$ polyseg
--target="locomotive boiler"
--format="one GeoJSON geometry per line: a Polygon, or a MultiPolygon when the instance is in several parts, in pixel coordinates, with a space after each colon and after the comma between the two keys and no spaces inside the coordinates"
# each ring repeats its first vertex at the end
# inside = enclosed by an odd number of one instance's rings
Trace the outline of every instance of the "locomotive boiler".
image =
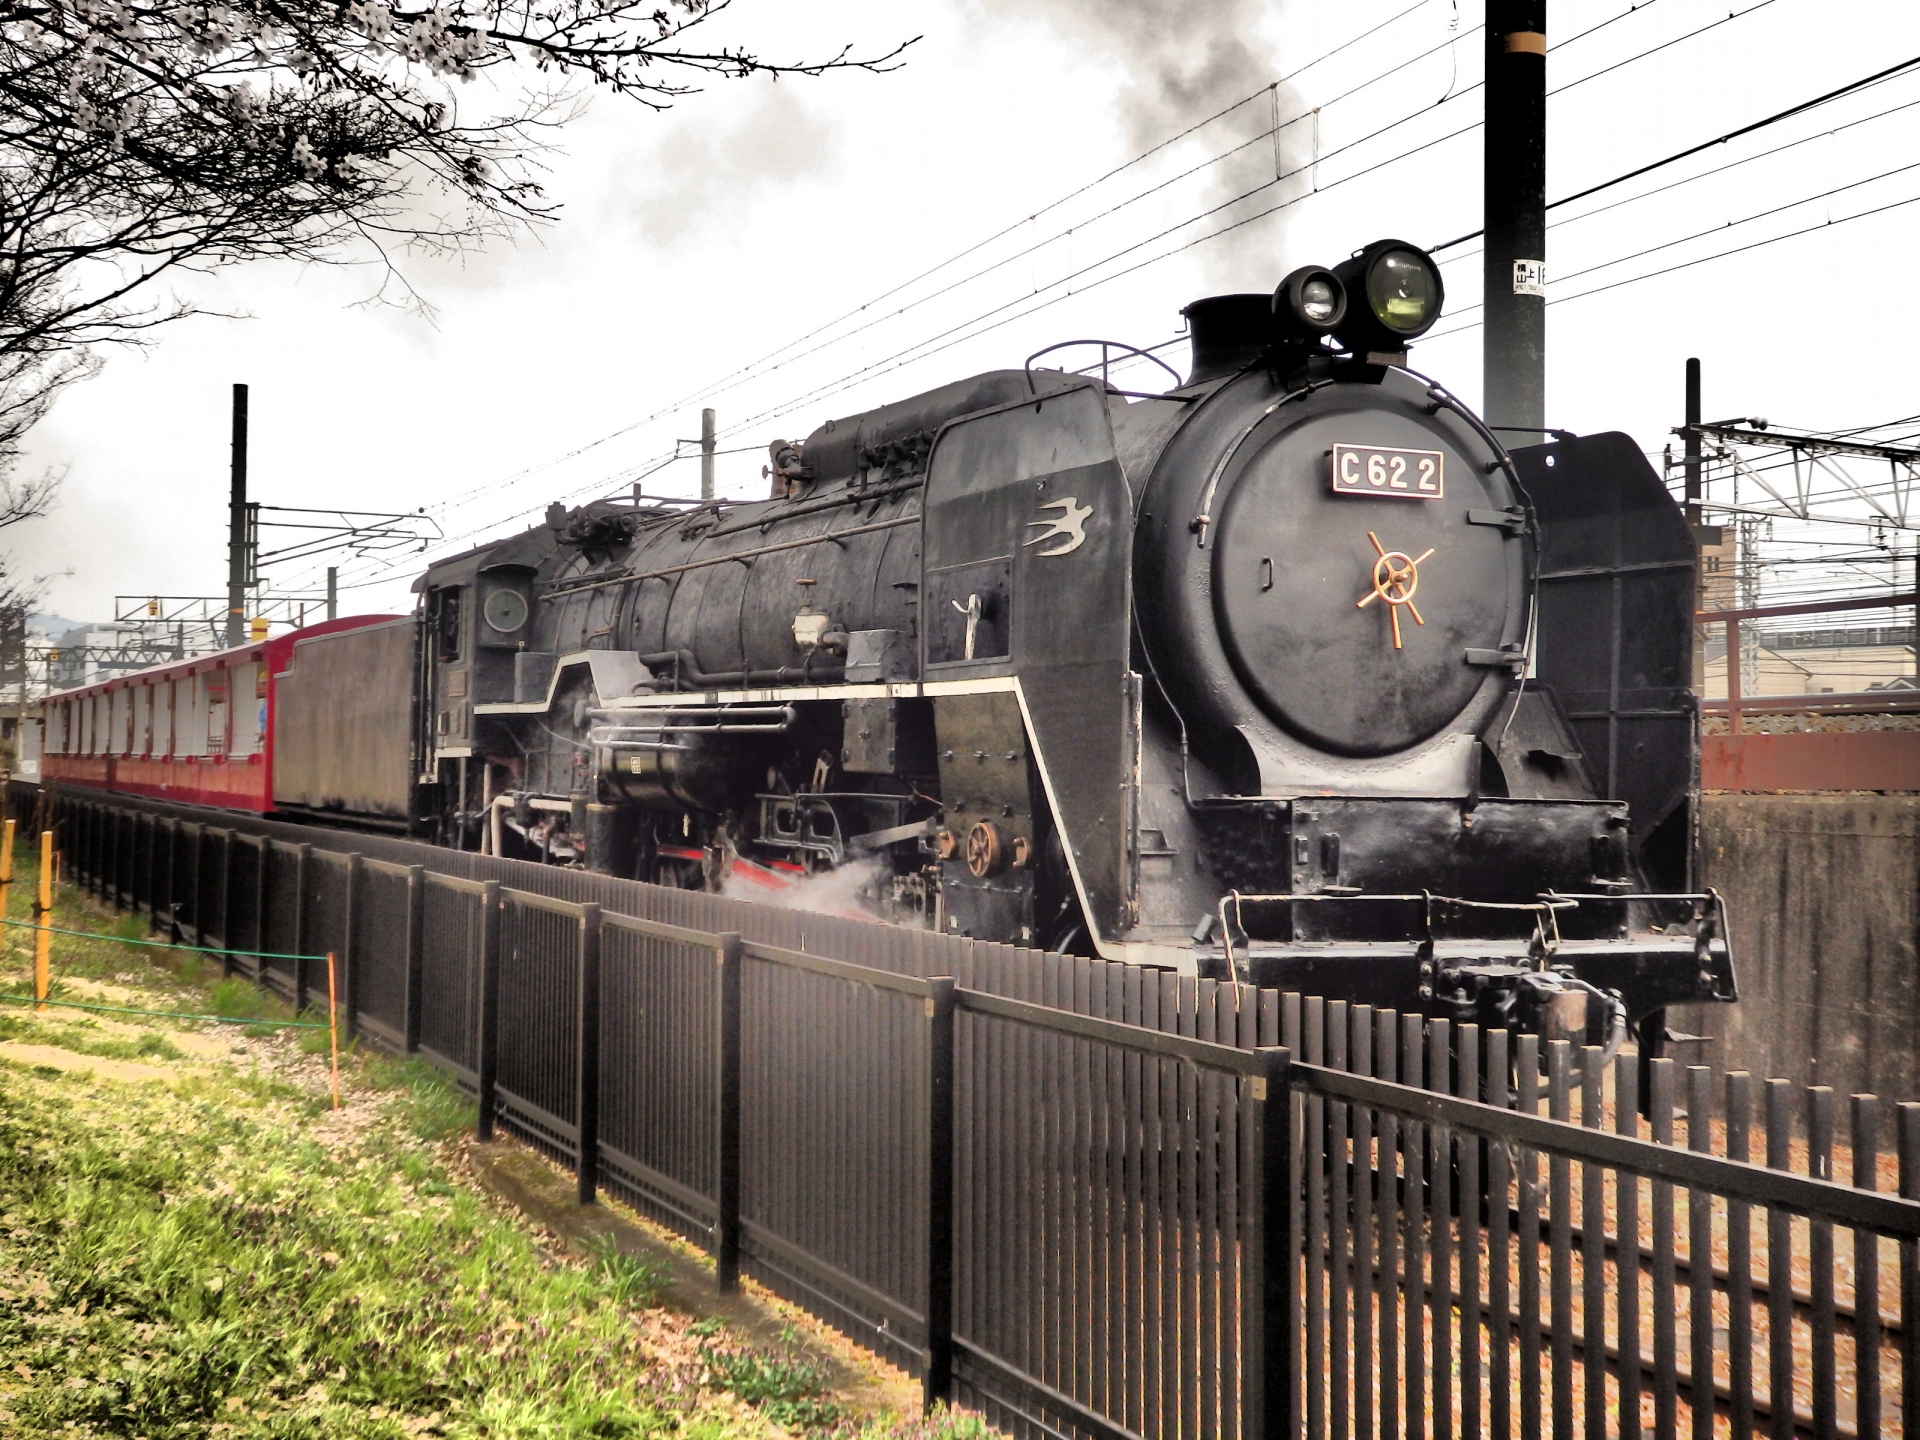
{"type": "Polygon", "coordinates": [[[1271,294],[1214,296],[1186,307],[1192,367],[1151,392],[1036,363],[967,378],[772,445],[765,500],[681,505],[607,501],[550,511],[542,527],[435,565],[420,578],[413,814],[443,842],[686,887],[794,890],[917,926],[1596,1040],[1643,1027],[1668,1004],[1735,997],[1724,915],[1694,879],[1693,545],[1681,514],[1628,437],[1562,435],[1512,451],[1446,388],[1409,368],[1408,347],[1441,313],[1440,273],[1414,246],[1383,240],[1335,267],[1298,269],[1271,294]]]}

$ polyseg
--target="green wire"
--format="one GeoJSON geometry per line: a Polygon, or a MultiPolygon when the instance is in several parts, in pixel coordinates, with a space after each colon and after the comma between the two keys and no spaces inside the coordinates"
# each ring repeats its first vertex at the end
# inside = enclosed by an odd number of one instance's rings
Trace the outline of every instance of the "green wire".
{"type": "Polygon", "coordinates": [[[243,956],[266,959],[324,960],[327,956],[213,948],[125,938],[93,932],[86,932],[50,926],[40,926],[31,921],[0,919],[0,925],[37,930],[44,929],[49,933],[73,936],[111,943],[144,947],[191,951],[204,954],[243,956]]]}
{"type": "Polygon", "coordinates": [[[191,1020],[230,1024],[276,1026],[286,1028],[331,1028],[330,1022],[303,1022],[196,1014],[87,1004],[79,1002],[53,1000],[39,1001],[33,997],[0,994],[0,1002],[52,1006],[107,1013],[151,1016],[179,1020],[191,1020]]]}

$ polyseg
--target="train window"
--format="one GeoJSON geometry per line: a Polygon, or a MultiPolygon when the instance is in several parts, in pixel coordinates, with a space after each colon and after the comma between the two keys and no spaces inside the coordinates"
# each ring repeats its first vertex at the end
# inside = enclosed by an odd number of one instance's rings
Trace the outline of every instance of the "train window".
{"type": "Polygon", "coordinates": [[[438,657],[441,662],[457,661],[461,656],[462,592],[458,587],[435,591],[435,628],[438,657]]]}
{"type": "Polygon", "coordinates": [[[153,734],[152,753],[157,757],[169,757],[173,754],[172,738],[172,708],[173,682],[163,680],[155,685],[153,691],[153,734]]]}
{"type": "Polygon", "coordinates": [[[483,609],[484,618],[491,629],[504,634],[517,633],[525,624],[530,613],[527,599],[516,589],[495,589],[486,599],[483,609]]]}
{"type": "Polygon", "coordinates": [[[237,757],[250,755],[262,750],[265,725],[264,666],[244,664],[229,671],[230,692],[233,698],[230,753],[237,757]]]}
{"type": "Polygon", "coordinates": [[[1010,561],[1003,558],[932,571],[928,576],[927,630],[929,664],[1004,658],[1010,653],[1010,561]]]}
{"type": "Polygon", "coordinates": [[[227,675],[224,670],[215,670],[204,676],[207,718],[205,753],[209,755],[219,755],[226,753],[228,728],[227,675]]]}
{"type": "Polygon", "coordinates": [[[202,685],[201,676],[189,674],[176,682],[176,737],[175,754],[181,756],[205,754],[206,728],[206,715],[201,695],[202,685]]]}
{"type": "Polygon", "coordinates": [[[133,735],[132,754],[146,756],[151,753],[152,731],[152,705],[153,687],[149,684],[143,684],[133,689],[133,735]]]}

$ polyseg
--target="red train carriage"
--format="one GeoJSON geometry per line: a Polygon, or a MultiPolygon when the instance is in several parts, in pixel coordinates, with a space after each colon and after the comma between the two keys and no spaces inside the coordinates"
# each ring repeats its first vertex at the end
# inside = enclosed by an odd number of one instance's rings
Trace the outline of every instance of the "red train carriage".
{"type": "Polygon", "coordinates": [[[365,686],[354,684],[353,667],[338,664],[344,648],[364,662],[397,652],[402,676],[411,650],[412,621],[389,615],[325,621],[272,639],[140,671],[48,696],[41,777],[48,783],[164,798],[176,802],[259,813],[351,808],[359,777],[340,775],[341,729],[360,730],[362,720],[379,720],[392,739],[361,756],[380,772],[383,748],[400,756],[398,777],[379,776],[382,795],[403,797],[397,820],[404,820],[404,772],[408,725],[404,702],[398,716],[359,716],[364,706],[393,707],[384,664],[373,664],[365,686]]]}

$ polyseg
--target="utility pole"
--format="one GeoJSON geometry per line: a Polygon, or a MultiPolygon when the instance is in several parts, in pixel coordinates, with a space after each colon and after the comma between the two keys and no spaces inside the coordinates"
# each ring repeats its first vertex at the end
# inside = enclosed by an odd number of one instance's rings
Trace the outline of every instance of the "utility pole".
{"type": "Polygon", "coordinates": [[[1703,419],[1701,407],[1701,361],[1697,358],[1689,358],[1685,363],[1684,500],[1684,515],[1698,542],[1702,513],[1702,447],[1699,427],[1703,419]]]}
{"type": "Polygon", "coordinates": [[[714,468],[716,437],[716,411],[710,407],[702,410],[701,441],[701,500],[709,501],[715,498],[715,473],[714,468]]]}
{"type": "Polygon", "coordinates": [[[338,618],[338,596],[337,567],[329,566],[326,571],[326,619],[330,621],[338,618]]]}
{"type": "Polygon", "coordinates": [[[236,383],[232,388],[231,474],[228,586],[228,607],[225,642],[229,648],[247,643],[245,608],[245,590],[248,579],[247,451],[248,447],[248,386],[236,383]]]}
{"type": "Polygon", "coordinates": [[[1483,213],[1484,238],[1483,411],[1490,425],[1537,430],[1544,426],[1546,0],[1488,0],[1485,33],[1485,77],[1483,213]]]}
{"type": "MultiPolygon", "coordinates": [[[[1702,521],[1703,478],[1702,474],[1701,399],[1701,365],[1698,357],[1690,357],[1685,365],[1684,410],[1684,515],[1695,549],[1696,571],[1693,607],[1696,613],[1706,607],[1706,562],[1702,521]]],[[[1697,694],[1704,695],[1706,680],[1706,648],[1703,635],[1696,629],[1692,672],[1693,688],[1697,694]]],[[[1726,657],[1729,675],[1740,660],[1731,650],[1726,657]]]]}

